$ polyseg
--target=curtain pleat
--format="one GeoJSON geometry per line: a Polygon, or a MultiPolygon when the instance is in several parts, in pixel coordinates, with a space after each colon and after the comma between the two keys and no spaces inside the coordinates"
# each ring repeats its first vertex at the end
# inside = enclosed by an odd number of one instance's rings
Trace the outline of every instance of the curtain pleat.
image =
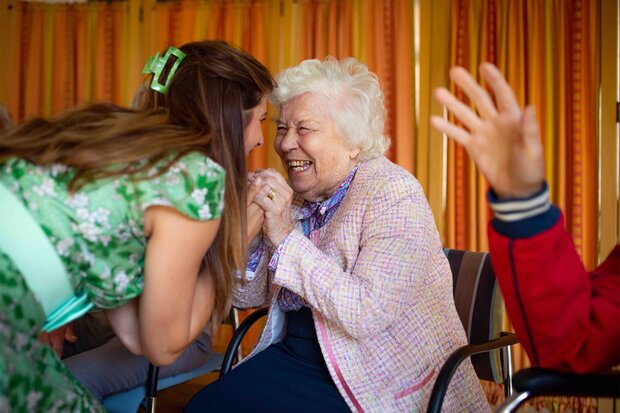
{"type": "Polygon", "coordinates": [[[24,22],[22,29],[22,35],[23,65],[24,77],[22,85],[24,89],[23,94],[24,99],[23,104],[24,112],[29,114],[44,115],[43,99],[44,99],[43,85],[44,77],[43,70],[44,54],[40,52],[43,50],[43,6],[39,5],[33,5],[25,10],[24,22]]]}
{"type": "MultiPolygon", "coordinates": [[[[91,29],[93,22],[93,14],[89,8],[80,8],[74,10],[76,27],[76,35],[72,40],[75,46],[75,69],[74,86],[75,94],[67,99],[73,104],[82,104],[90,100],[92,96],[92,81],[93,77],[92,62],[93,49],[90,45],[93,38],[91,29]]],[[[24,113],[23,118],[28,117],[24,113]]],[[[68,103],[67,107],[72,107],[68,103]]]]}
{"type": "Polygon", "coordinates": [[[597,234],[595,230],[596,222],[597,189],[598,185],[596,171],[597,158],[596,153],[597,138],[596,133],[596,121],[598,117],[597,84],[598,67],[596,61],[597,24],[599,3],[594,1],[574,0],[570,5],[570,31],[571,55],[568,87],[570,88],[569,111],[570,124],[569,133],[571,146],[570,159],[571,170],[568,196],[570,200],[569,213],[569,227],[576,247],[589,269],[595,265],[597,234]]]}
{"type": "MultiPolygon", "coordinates": [[[[399,73],[396,92],[400,94],[410,93],[414,115],[410,120],[414,126],[411,147],[406,147],[404,140],[399,139],[396,154],[397,163],[404,165],[413,164],[413,172],[419,181],[429,201],[442,242],[446,244],[446,222],[455,216],[446,209],[452,206],[452,202],[447,202],[447,139],[430,127],[429,119],[430,115],[442,115],[444,110],[433,97],[434,88],[448,85],[448,70],[451,63],[451,52],[452,37],[451,22],[453,17],[451,0],[436,0],[432,2],[419,0],[415,0],[413,4],[414,26],[415,33],[409,33],[413,37],[408,51],[398,52],[411,53],[413,65],[411,90],[407,91],[400,87],[404,74],[399,73]]],[[[403,117],[408,115],[404,112],[399,110],[396,114],[398,127],[402,127],[403,117]]],[[[401,64],[400,55],[397,55],[397,65],[401,64]]],[[[401,43],[407,41],[401,38],[401,43]]]]}
{"type": "Polygon", "coordinates": [[[50,109],[51,113],[58,113],[68,106],[72,104],[73,79],[75,75],[73,62],[75,57],[75,52],[73,49],[73,43],[69,40],[74,38],[75,34],[75,26],[74,21],[69,14],[67,7],[59,6],[57,13],[51,17],[55,18],[52,25],[53,35],[49,45],[50,49],[54,56],[62,56],[67,58],[55,59],[52,69],[52,84],[56,86],[58,92],[51,94],[51,105],[50,109]],[[66,38],[56,41],[52,41],[55,39],[60,39],[64,37],[66,38]]]}
{"type": "Polygon", "coordinates": [[[394,92],[392,97],[393,107],[398,109],[393,111],[393,136],[398,138],[394,140],[393,149],[394,162],[413,172],[414,147],[414,91],[413,84],[414,80],[413,59],[413,34],[411,28],[411,22],[413,13],[412,4],[408,2],[393,0],[393,17],[392,44],[395,52],[392,57],[392,69],[394,73],[394,92]]]}

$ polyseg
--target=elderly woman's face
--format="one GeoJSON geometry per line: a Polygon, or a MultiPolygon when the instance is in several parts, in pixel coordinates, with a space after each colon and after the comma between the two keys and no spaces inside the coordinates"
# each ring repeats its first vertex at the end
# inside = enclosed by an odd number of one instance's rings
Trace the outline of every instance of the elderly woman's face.
{"type": "Polygon", "coordinates": [[[306,93],[290,100],[281,106],[275,143],[275,148],[289,176],[290,185],[294,191],[301,194],[308,201],[321,201],[329,198],[346,178],[357,162],[356,157],[359,152],[357,148],[351,148],[339,130],[331,114],[333,110],[333,103],[321,94],[306,93]]]}

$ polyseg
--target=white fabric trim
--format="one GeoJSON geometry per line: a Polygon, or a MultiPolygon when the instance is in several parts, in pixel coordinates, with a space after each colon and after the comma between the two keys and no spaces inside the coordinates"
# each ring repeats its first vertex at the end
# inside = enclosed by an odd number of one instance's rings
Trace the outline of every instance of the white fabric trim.
{"type": "Polygon", "coordinates": [[[498,212],[495,212],[495,217],[501,221],[510,222],[518,221],[523,219],[530,218],[534,216],[540,215],[549,210],[550,208],[550,203],[547,201],[545,204],[537,208],[532,209],[521,212],[515,213],[506,214],[498,212]]]}
{"type": "Polygon", "coordinates": [[[544,204],[549,205],[549,193],[547,188],[545,191],[538,195],[534,197],[529,199],[519,200],[512,200],[504,202],[491,202],[490,205],[492,209],[496,212],[502,212],[521,211],[529,209],[537,208],[544,204]]]}

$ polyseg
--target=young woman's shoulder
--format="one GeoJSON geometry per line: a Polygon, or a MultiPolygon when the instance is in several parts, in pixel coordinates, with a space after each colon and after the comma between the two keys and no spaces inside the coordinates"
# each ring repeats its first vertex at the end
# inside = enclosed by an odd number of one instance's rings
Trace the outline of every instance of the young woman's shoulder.
{"type": "Polygon", "coordinates": [[[171,206],[190,218],[200,220],[207,220],[216,218],[222,215],[224,205],[225,171],[221,166],[207,156],[199,152],[190,152],[171,162],[176,156],[168,157],[157,164],[147,173],[151,178],[136,182],[138,199],[142,210],[154,205],[171,206]]]}
{"type": "Polygon", "coordinates": [[[218,176],[225,177],[225,171],[223,167],[206,155],[200,152],[192,151],[182,156],[175,161],[174,165],[184,168],[191,173],[212,177],[218,176]]]}

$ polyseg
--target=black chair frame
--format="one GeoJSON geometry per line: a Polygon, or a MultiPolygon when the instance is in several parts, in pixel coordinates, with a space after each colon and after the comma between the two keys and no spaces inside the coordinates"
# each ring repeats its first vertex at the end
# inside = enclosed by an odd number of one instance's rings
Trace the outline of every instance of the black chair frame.
{"type": "Polygon", "coordinates": [[[246,318],[244,320],[234,332],[226,351],[222,363],[219,376],[220,378],[229,372],[232,368],[234,358],[237,353],[242,340],[254,323],[268,314],[268,308],[264,307],[253,312],[246,318]]]}
{"type": "MultiPolygon", "coordinates": [[[[156,409],[156,400],[159,375],[159,367],[149,363],[146,383],[145,384],[145,390],[146,412],[149,413],[155,413],[156,409]]],[[[229,354],[230,343],[229,345],[221,369],[224,369],[224,362],[227,362],[227,372],[231,367],[234,353],[229,354]]],[[[238,320],[237,313],[231,308],[229,315],[229,319],[231,319],[234,326],[238,326],[238,320]]],[[[238,340],[235,350],[238,348],[243,336],[241,336],[238,340]]],[[[254,321],[245,327],[244,335],[254,321]]],[[[235,334],[242,328],[242,324],[239,327],[235,329],[235,334]]],[[[248,319],[255,314],[253,312],[248,319]]],[[[236,338],[234,334],[232,340],[236,338]]],[[[265,307],[265,315],[267,309],[265,307]]]]}
{"type": "Polygon", "coordinates": [[[156,398],[157,388],[159,373],[159,367],[149,363],[147,379],[146,386],[146,409],[147,413],[155,413],[156,409],[156,398]]]}
{"type": "MultiPolygon", "coordinates": [[[[457,369],[464,360],[473,355],[511,346],[519,342],[515,334],[503,332],[501,336],[493,340],[484,343],[476,344],[468,344],[457,349],[446,359],[439,372],[433,387],[427,408],[427,413],[437,413],[441,412],[441,408],[451,380],[457,369]]],[[[504,383],[505,387],[506,394],[511,386],[510,379],[510,373],[508,373],[504,383]]]]}

